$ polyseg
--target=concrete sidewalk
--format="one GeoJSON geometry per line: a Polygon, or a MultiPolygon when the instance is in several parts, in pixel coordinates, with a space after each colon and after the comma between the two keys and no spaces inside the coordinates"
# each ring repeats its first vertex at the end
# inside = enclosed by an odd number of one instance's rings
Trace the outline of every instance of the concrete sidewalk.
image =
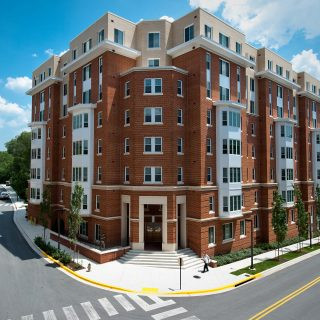
{"type": "MultiPolygon", "coordinates": [[[[144,290],[146,288],[155,288],[162,292],[172,292],[179,291],[179,270],[175,269],[170,269],[147,267],[125,264],[115,261],[103,264],[98,264],[79,254],[79,263],[86,268],[89,262],[91,263],[91,272],[87,272],[86,269],[75,272],[78,274],[97,282],[138,291],[144,290]]],[[[246,278],[246,275],[234,276],[230,272],[249,266],[251,261],[250,258],[243,260],[220,267],[212,269],[208,272],[203,274],[198,268],[182,270],[182,291],[206,290],[226,286],[246,278]]],[[[38,225],[34,225],[25,219],[25,210],[22,208],[15,210],[14,220],[21,232],[31,242],[37,236],[43,236],[43,227],[38,225]]],[[[275,252],[271,251],[254,257],[254,264],[267,259],[274,258],[275,252]]],[[[297,250],[297,243],[282,249],[283,254],[292,251],[297,250]]],[[[72,254],[71,250],[61,245],[61,249],[72,254]]],[[[52,245],[57,246],[56,242],[50,241],[52,245]]],[[[305,241],[304,246],[308,245],[310,241],[305,241]]],[[[319,240],[317,238],[312,241],[315,243],[319,240]]],[[[49,238],[49,231],[47,231],[47,238],[49,238]]]]}

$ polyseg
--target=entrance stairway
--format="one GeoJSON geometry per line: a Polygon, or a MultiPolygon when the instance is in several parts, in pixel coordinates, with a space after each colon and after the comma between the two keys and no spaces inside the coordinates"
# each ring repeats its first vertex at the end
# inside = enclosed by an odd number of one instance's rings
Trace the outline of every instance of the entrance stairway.
{"type": "Polygon", "coordinates": [[[188,248],[172,252],[156,251],[130,250],[118,260],[124,264],[131,264],[151,267],[164,268],[178,269],[179,265],[178,258],[181,257],[183,258],[183,264],[182,269],[195,268],[199,267],[199,268],[203,267],[203,262],[191,249],[188,248]]]}

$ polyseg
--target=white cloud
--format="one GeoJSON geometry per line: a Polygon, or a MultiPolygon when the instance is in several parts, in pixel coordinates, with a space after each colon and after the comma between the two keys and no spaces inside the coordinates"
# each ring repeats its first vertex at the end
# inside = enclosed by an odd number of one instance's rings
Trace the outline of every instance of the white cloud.
{"type": "Polygon", "coordinates": [[[4,98],[0,96],[0,112],[1,116],[0,123],[0,128],[25,128],[31,116],[31,106],[29,105],[25,106],[21,106],[16,103],[13,103],[8,101],[4,98]]]}
{"type": "Polygon", "coordinates": [[[48,48],[50,49],[46,49],[45,52],[47,55],[52,56],[54,53],[52,48],[48,48]]]}
{"type": "Polygon", "coordinates": [[[165,16],[167,15],[160,17],[160,20],[167,20],[167,21],[172,23],[172,21],[173,23],[175,19],[173,17],[165,16]]]}
{"type": "Polygon", "coordinates": [[[69,49],[65,49],[67,50],[64,50],[57,55],[60,57],[62,56],[69,51],[69,49]]]}
{"type": "Polygon", "coordinates": [[[212,12],[216,12],[217,10],[221,9],[222,18],[245,33],[249,41],[259,43],[260,45],[276,49],[288,43],[296,32],[300,31],[304,33],[306,39],[310,39],[320,35],[319,20],[320,4],[320,0],[310,0],[306,1],[294,0],[236,0],[189,0],[190,6],[194,8],[199,6],[212,12]]]}
{"type": "Polygon", "coordinates": [[[304,71],[312,75],[318,79],[320,79],[320,59],[318,59],[318,54],[314,53],[312,49],[308,50],[304,50],[297,54],[293,56],[292,60],[291,60],[293,67],[294,70],[300,72],[300,71],[304,71]]]}
{"type": "Polygon", "coordinates": [[[37,58],[38,56],[38,54],[37,53],[33,53],[32,56],[32,57],[37,58]]]}
{"type": "Polygon", "coordinates": [[[15,77],[17,78],[9,77],[6,80],[6,82],[5,87],[10,90],[24,92],[31,88],[32,84],[32,80],[29,77],[25,76],[23,77],[15,77]]]}

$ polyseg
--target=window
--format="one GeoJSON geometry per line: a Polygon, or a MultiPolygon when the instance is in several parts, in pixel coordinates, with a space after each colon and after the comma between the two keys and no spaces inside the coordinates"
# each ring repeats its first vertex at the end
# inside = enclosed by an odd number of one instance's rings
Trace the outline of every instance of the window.
{"type": "Polygon", "coordinates": [[[239,66],[237,66],[237,100],[240,104],[241,100],[241,77],[240,79],[241,74],[241,70],[239,66]]]}
{"type": "Polygon", "coordinates": [[[295,221],[295,214],[293,208],[291,211],[290,209],[291,215],[291,222],[294,223],[295,221]]]}
{"type": "Polygon", "coordinates": [[[183,138],[178,138],[177,141],[177,153],[179,154],[183,154],[183,138]]]}
{"type": "Polygon", "coordinates": [[[240,223],[240,237],[243,236],[247,235],[246,234],[246,224],[245,220],[241,220],[240,223]]]}
{"type": "Polygon", "coordinates": [[[102,29],[102,30],[98,32],[98,43],[102,42],[104,39],[104,29],[102,29]]]}
{"type": "Polygon", "coordinates": [[[129,154],[130,152],[130,140],[129,138],[125,138],[124,141],[124,152],[125,154],[129,154]]]}
{"type": "Polygon", "coordinates": [[[149,33],[148,36],[148,48],[160,48],[160,34],[159,32],[155,32],[153,33],[149,33]]]}
{"type": "Polygon", "coordinates": [[[223,183],[228,183],[228,168],[223,168],[223,183]]]}
{"type": "Polygon", "coordinates": [[[229,142],[229,154],[239,155],[241,154],[240,151],[240,140],[230,139],[229,142]]]}
{"type": "Polygon", "coordinates": [[[206,92],[207,98],[211,98],[212,96],[211,79],[211,55],[210,53],[206,53],[206,92]]]}
{"type": "Polygon", "coordinates": [[[229,77],[229,72],[230,70],[229,63],[225,61],[221,60],[219,60],[219,67],[220,75],[225,75],[223,76],[229,77]]]}
{"type": "Polygon", "coordinates": [[[100,195],[96,195],[96,209],[97,211],[100,210],[100,195]]]}
{"type": "Polygon", "coordinates": [[[212,125],[212,110],[210,109],[211,110],[207,110],[207,125],[210,126],[212,125]]]}
{"type": "Polygon", "coordinates": [[[161,183],[162,181],[162,167],[145,167],[144,170],[144,183],[161,183]]]}
{"type": "Polygon", "coordinates": [[[63,86],[63,95],[66,96],[68,91],[67,88],[68,90],[68,85],[65,83],[63,86]]]}
{"type": "Polygon", "coordinates": [[[100,127],[102,126],[102,112],[100,112],[102,111],[98,112],[97,117],[97,126],[100,127]]]}
{"type": "Polygon", "coordinates": [[[251,135],[255,136],[256,131],[255,128],[256,130],[255,123],[251,123],[251,135]]]}
{"type": "Polygon", "coordinates": [[[254,193],[254,201],[256,205],[258,202],[258,193],[256,190],[254,193]]]}
{"type": "Polygon", "coordinates": [[[288,79],[289,81],[290,77],[290,71],[286,70],[286,79],[288,79]]]}
{"type": "Polygon", "coordinates": [[[178,167],[177,179],[178,183],[183,183],[183,169],[182,167],[178,167]]]}
{"type": "Polygon", "coordinates": [[[229,48],[229,37],[228,37],[221,33],[219,33],[219,43],[223,46],[227,48],[229,48]]]}
{"type": "Polygon", "coordinates": [[[177,124],[179,125],[183,125],[183,111],[182,109],[178,109],[177,112],[177,124]]]}
{"type": "Polygon", "coordinates": [[[281,158],[284,159],[285,159],[286,154],[285,151],[285,147],[281,147],[281,158]]]}
{"type": "Polygon", "coordinates": [[[222,111],[222,126],[227,126],[228,124],[228,120],[227,122],[228,118],[227,120],[228,115],[227,111],[222,111]]]}
{"type": "Polygon", "coordinates": [[[272,71],[273,67],[273,62],[270,60],[268,60],[267,63],[268,70],[272,71]]]}
{"type": "Polygon", "coordinates": [[[209,213],[211,213],[215,211],[214,206],[214,198],[213,196],[209,196],[209,213]]]}
{"type": "Polygon", "coordinates": [[[124,182],[128,183],[130,179],[129,168],[127,165],[124,169],[124,182]]]}
{"type": "Polygon", "coordinates": [[[223,139],[223,141],[222,145],[223,145],[222,149],[222,153],[224,154],[228,154],[228,140],[227,139],[223,139]]]}
{"type": "Polygon", "coordinates": [[[276,65],[276,73],[281,76],[283,76],[283,67],[282,67],[278,65],[276,65]]]}
{"type": "MultiPolygon", "coordinates": [[[[229,111],[229,126],[237,127],[240,128],[240,114],[239,112],[229,111]]],[[[226,119],[223,119],[223,121],[224,123],[226,119]]],[[[226,115],[223,116],[226,117],[226,115]]],[[[226,112],[225,110],[224,112],[226,112]]]]}
{"type": "Polygon", "coordinates": [[[126,81],[128,82],[125,82],[124,90],[125,94],[125,97],[130,97],[130,81],[126,81]]]}
{"type": "Polygon", "coordinates": [[[147,94],[161,94],[162,92],[162,79],[160,78],[147,78],[149,79],[144,79],[144,93],[147,94]]]}
{"type": "Polygon", "coordinates": [[[144,140],[144,152],[147,153],[161,153],[162,151],[162,137],[145,137],[144,140]]]}
{"type": "Polygon", "coordinates": [[[124,32],[118,29],[114,29],[114,42],[119,44],[122,45],[123,45],[124,41],[124,32]]]}
{"type": "Polygon", "coordinates": [[[242,52],[242,44],[241,44],[237,42],[236,43],[236,52],[239,54],[243,53],[242,52]]]}
{"type": "Polygon", "coordinates": [[[230,170],[230,183],[242,182],[241,181],[241,168],[235,167],[231,167],[230,170]]]}
{"type": "MultiPolygon", "coordinates": [[[[79,230],[79,233],[81,236],[88,237],[88,222],[84,221],[82,222],[81,222],[79,230]]],[[[84,195],[83,197],[83,206],[84,204],[84,195]]]]}
{"type": "Polygon", "coordinates": [[[223,212],[228,212],[229,211],[228,207],[229,209],[228,204],[229,206],[228,201],[228,197],[223,197],[223,212]]]}
{"type": "Polygon", "coordinates": [[[207,155],[210,154],[208,155],[212,155],[212,140],[211,138],[207,138],[207,146],[206,144],[207,155]]]}
{"type": "Polygon", "coordinates": [[[204,26],[205,33],[205,37],[209,39],[212,39],[212,27],[211,27],[207,25],[204,26]]]}
{"type": "Polygon", "coordinates": [[[78,50],[74,49],[72,51],[72,56],[73,60],[76,60],[77,56],[77,51],[78,50]]]}
{"type": "Polygon", "coordinates": [[[287,193],[287,202],[293,202],[294,200],[294,191],[292,190],[288,190],[287,193]]]}
{"type": "Polygon", "coordinates": [[[259,229],[259,218],[258,214],[255,214],[254,217],[254,229],[259,229]]]}
{"type": "Polygon", "coordinates": [[[320,134],[317,134],[316,137],[316,144],[320,144],[320,134]]]}
{"type": "Polygon", "coordinates": [[[160,107],[156,107],[154,108],[144,108],[144,123],[147,124],[147,123],[149,124],[162,123],[162,108],[160,107]]]}
{"type": "Polygon", "coordinates": [[[62,148],[62,159],[65,159],[66,153],[66,151],[64,150],[66,150],[64,145],[62,148]]]}
{"type": "Polygon", "coordinates": [[[102,154],[102,139],[98,139],[97,142],[97,154],[100,155],[102,154]]]}
{"type": "Polygon", "coordinates": [[[83,169],[83,181],[86,182],[88,181],[88,169],[89,168],[85,167],[83,169]]]}
{"type": "Polygon", "coordinates": [[[210,183],[212,182],[212,167],[208,167],[207,170],[207,182],[210,183]]]}
{"type": "Polygon", "coordinates": [[[102,74],[103,70],[103,58],[101,57],[99,57],[99,74],[102,74]]]}
{"type": "Polygon", "coordinates": [[[252,158],[255,158],[256,156],[255,146],[253,144],[252,146],[252,158]]]}
{"type": "Polygon", "coordinates": [[[320,152],[317,152],[317,162],[319,162],[320,160],[320,152]]]}
{"type": "Polygon", "coordinates": [[[228,224],[223,224],[223,240],[228,240],[233,238],[233,223],[226,223],[228,224]]]}
{"type": "Polygon", "coordinates": [[[184,41],[186,42],[192,40],[194,37],[194,25],[193,25],[186,27],[184,30],[184,41]]]}
{"type": "Polygon", "coordinates": [[[215,244],[215,227],[213,226],[214,227],[209,227],[208,230],[208,243],[211,244],[215,244]]]}
{"type": "Polygon", "coordinates": [[[83,140],[83,154],[86,155],[88,154],[88,140],[83,140]]]}
{"type": "Polygon", "coordinates": [[[256,171],[254,167],[252,170],[252,180],[255,181],[256,179],[256,171]]]}
{"type": "Polygon", "coordinates": [[[99,224],[95,224],[95,241],[101,241],[101,226],[99,224]]]}
{"type": "Polygon", "coordinates": [[[124,123],[125,121],[125,126],[129,126],[130,124],[130,110],[125,110],[125,119],[124,123]]]}
{"type": "Polygon", "coordinates": [[[82,181],[82,168],[80,167],[73,167],[72,170],[72,181],[74,182],[78,181],[82,181]]]}
{"type": "Polygon", "coordinates": [[[158,58],[154,58],[156,59],[148,59],[148,67],[159,67],[160,63],[160,59],[158,58]]]}
{"type": "Polygon", "coordinates": [[[293,169],[287,169],[287,180],[293,180],[293,169]]]}
{"type": "Polygon", "coordinates": [[[220,86],[220,100],[223,101],[227,101],[229,100],[229,96],[230,90],[227,88],[223,88],[225,87],[220,86]]]}
{"type": "Polygon", "coordinates": [[[92,39],[90,39],[88,40],[82,44],[82,49],[83,53],[85,53],[89,51],[90,49],[91,51],[92,45],[92,39]]]}
{"type": "Polygon", "coordinates": [[[179,96],[183,96],[183,84],[182,80],[178,80],[177,83],[177,95],[179,96]]]}
{"type": "Polygon", "coordinates": [[[253,92],[255,91],[255,82],[253,78],[250,78],[250,91],[253,92]]]}
{"type": "Polygon", "coordinates": [[[91,89],[88,90],[83,92],[82,99],[83,97],[82,101],[84,105],[85,104],[91,103],[91,89]]]}
{"type": "Polygon", "coordinates": [[[250,101],[250,112],[251,114],[255,114],[256,113],[255,108],[255,101],[251,100],[250,101]]]}
{"type": "Polygon", "coordinates": [[[100,182],[101,182],[102,178],[102,167],[100,166],[98,166],[97,171],[97,181],[100,182]]]}
{"type": "Polygon", "coordinates": [[[236,211],[241,210],[241,196],[239,195],[235,196],[230,196],[230,211],[236,211]]]}
{"type": "Polygon", "coordinates": [[[91,79],[91,65],[88,65],[84,67],[83,70],[83,81],[85,81],[89,79],[91,79]]]}

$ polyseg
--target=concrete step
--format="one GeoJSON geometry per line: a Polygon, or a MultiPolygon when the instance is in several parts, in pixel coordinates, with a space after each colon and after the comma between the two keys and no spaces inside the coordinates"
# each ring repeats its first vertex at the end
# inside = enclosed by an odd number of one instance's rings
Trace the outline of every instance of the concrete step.
{"type": "Polygon", "coordinates": [[[181,250],[170,252],[153,251],[133,250],[128,251],[126,254],[119,259],[120,262],[126,264],[138,265],[145,266],[163,268],[173,268],[175,269],[179,268],[178,258],[183,258],[184,265],[183,265],[182,269],[201,267],[203,266],[203,262],[198,257],[191,249],[187,248],[181,250]]]}

